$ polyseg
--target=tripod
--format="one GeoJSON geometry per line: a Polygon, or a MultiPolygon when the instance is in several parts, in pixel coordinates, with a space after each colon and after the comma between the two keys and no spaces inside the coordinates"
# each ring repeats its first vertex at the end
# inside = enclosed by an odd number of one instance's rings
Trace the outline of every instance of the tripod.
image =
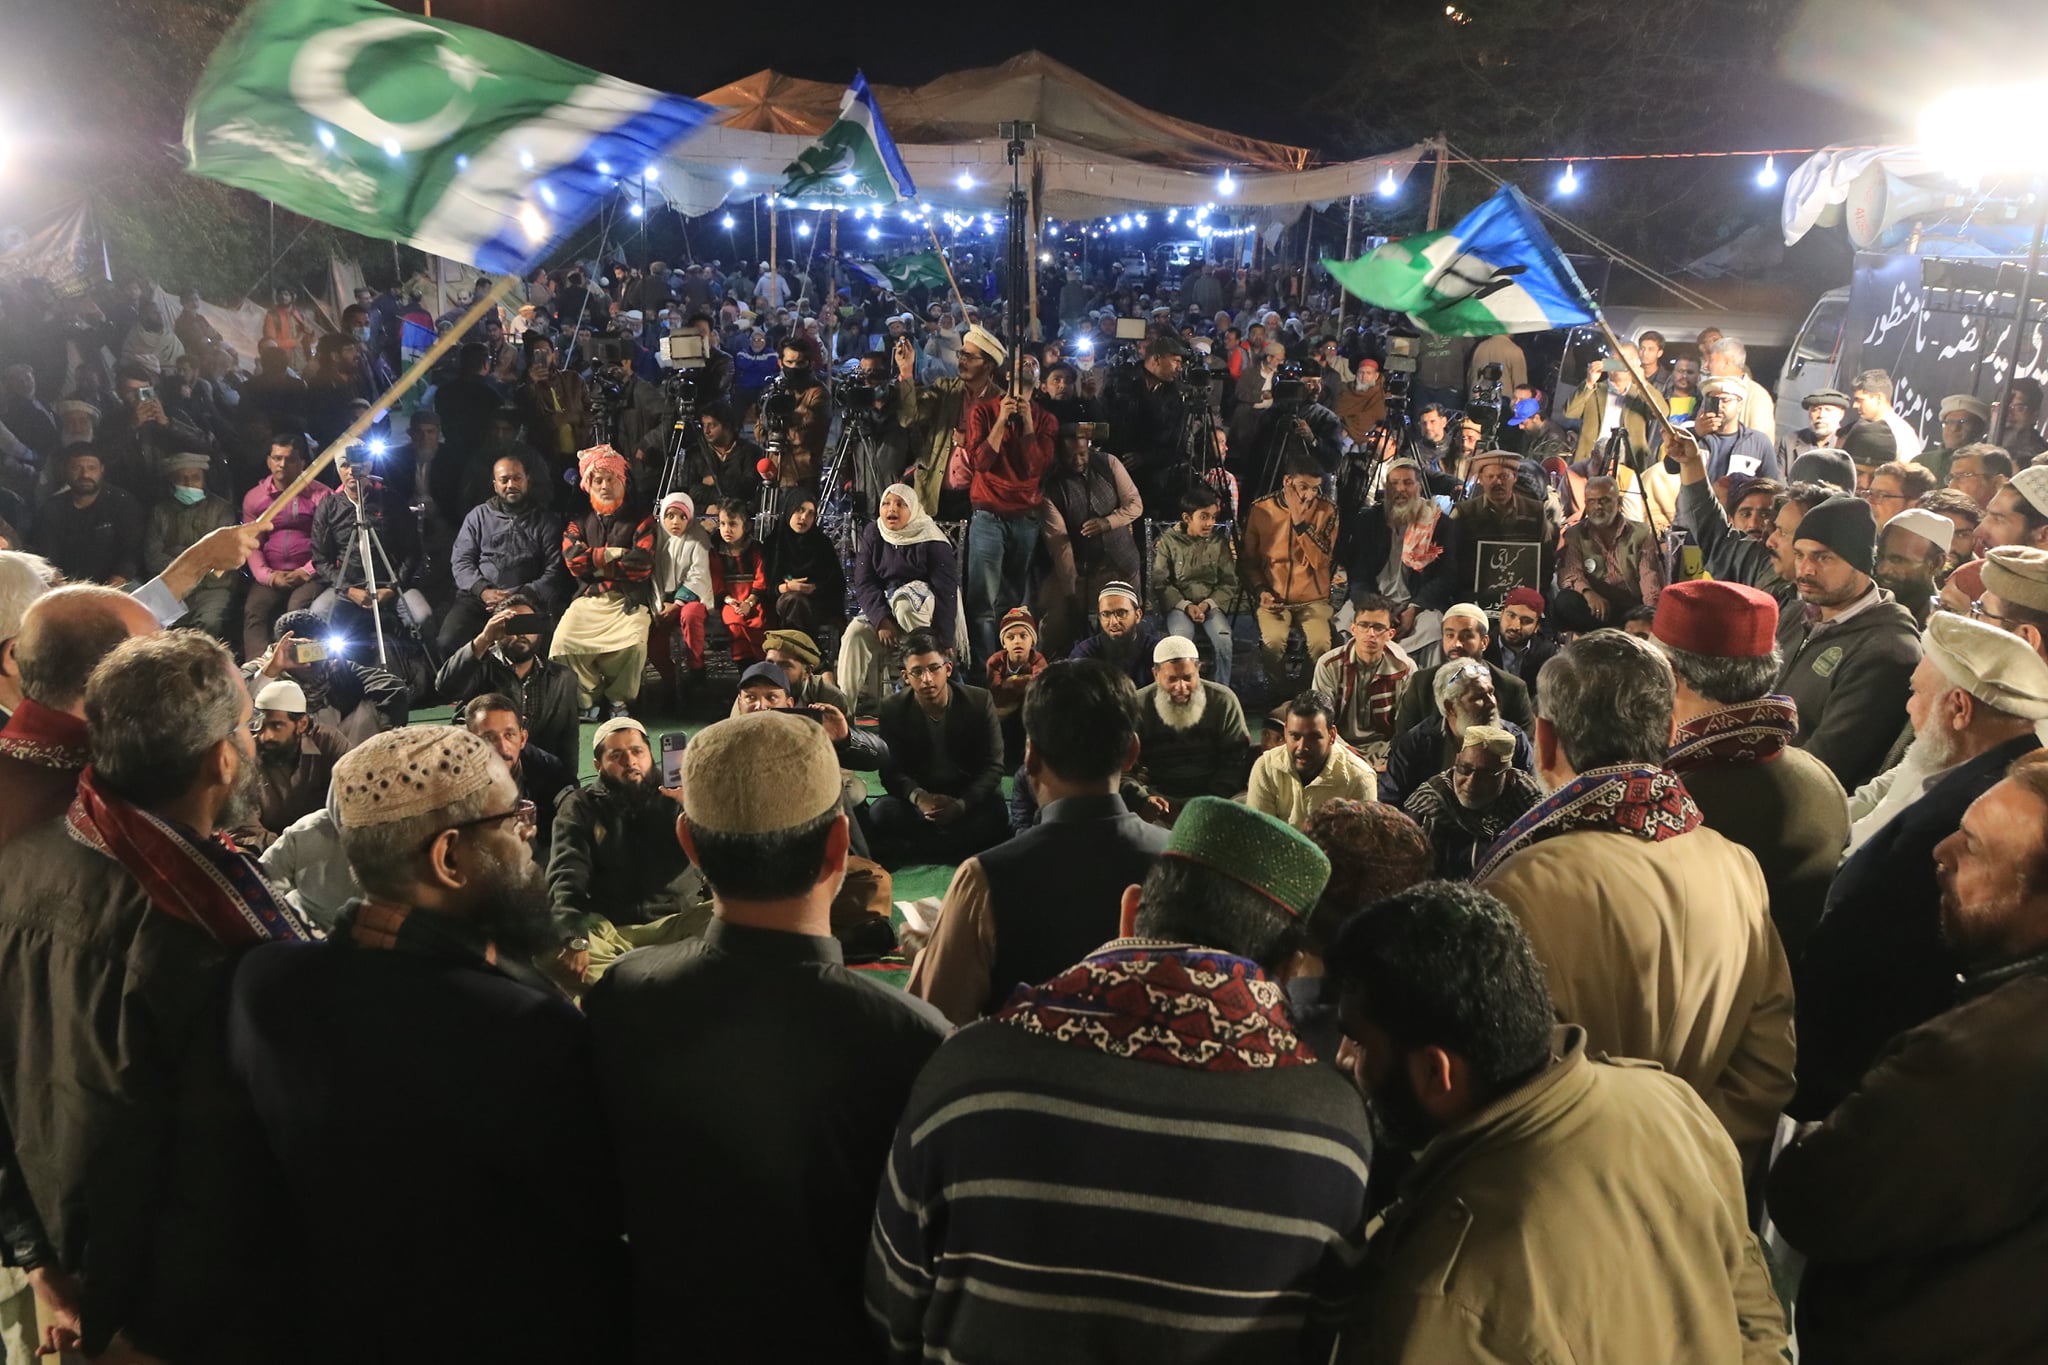
{"type": "Polygon", "coordinates": [[[842,413],[839,431],[821,474],[821,520],[829,519],[828,532],[841,545],[843,554],[851,555],[856,524],[868,513],[867,499],[878,498],[880,490],[889,483],[883,464],[883,451],[869,416],[847,408],[842,413]]]}
{"type": "Polygon", "coordinates": [[[348,497],[355,510],[355,527],[344,547],[337,577],[337,607],[347,596],[346,582],[351,564],[360,565],[370,603],[364,609],[371,617],[379,666],[390,667],[379,596],[379,565],[384,585],[392,590],[396,617],[428,663],[430,670],[438,670],[439,663],[418,621],[413,615],[397,582],[398,578],[375,526],[379,513],[366,505],[372,496],[352,495],[345,491],[340,496],[348,497]]]}
{"type": "Polygon", "coordinates": [[[708,443],[695,408],[691,405],[679,408],[670,430],[662,473],[656,492],[656,504],[671,493],[687,491],[685,484],[687,458],[691,451],[703,449],[708,443]]]}

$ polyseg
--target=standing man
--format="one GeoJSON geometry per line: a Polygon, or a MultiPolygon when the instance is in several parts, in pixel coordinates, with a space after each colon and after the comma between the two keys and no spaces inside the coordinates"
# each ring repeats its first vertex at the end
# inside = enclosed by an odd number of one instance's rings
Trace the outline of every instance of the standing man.
{"type": "Polygon", "coordinates": [[[1786,1240],[1809,1259],[1799,1292],[1797,1328],[1804,1357],[1882,1365],[1925,1360],[2031,1360],[2048,1351],[2048,1302],[2005,1287],[2031,1281],[2048,1228],[2036,1117],[2048,1101],[2048,1078],[2040,1044],[2048,1025],[2048,837],[2048,762],[2038,753],[2023,758],[1966,809],[1960,828],[1937,846],[1940,938],[1961,970],[1956,1006],[1895,1038],[1826,1120],[1778,1155],[1769,1183],[1770,1216],[1786,1240]]]}
{"type": "Polygon", "coordinates": [[[1284,687],[1286,647],[1293,628],[1300,627],[1311,661],[1327,653],[1331,645],[1330,579],[1338,525],[1337,506],[1322,495],[1322,472],[1312,459],[1297,453],[1284,466],[1281,490],[1254,501],[1247,515],[1241,568],[1246,584],[1256,592],[1263,667],[1269,693],[1284,687]]]}
{"type": "Polygon", "coordinates": [[[1144,342],[1141,366],[1134,373],[1124,366],[1113,368],[1103,386],[1102,407],[1108,426],[1107,438],[1141,492],[1146,506],[1162,516],[1175,507],[1186,486],[1189,451],[1182,443],[1189,415],[1180,381],[1190,348],[1176,333],[1164,330],[1144,342]]]}
{"type": "Polygon", "coordinates": [[[1941,513],[1915,506],[1893,513],[1880,532],[1872,576],[1874,581],[1912,614],[1917,626],[1925,627],[1947,567],[1956,525],[1941,513]]]}
{"type": "Polygon", "coordinates": [[[998,649],[996,623],[1003,613],[1026,602],[1031,562],[1039,540],[1041,481],[1054,464],[1057,418],[1032,401],[1032,385],[975,403],[966,414],[966,449],[971,475],[969,494],[972,510],[966,548],[965,585],[969,623],[978,659],[987,657],[998,649]]]}
{"type": "Polygon", "coordinates": [[[1329,699],[1321,693],[1310,691],[1299,695],[1287,706],[1283,743],[1262,753],[1252,766],[1246,800],[1252,808],[1281,819],[1299,830],[1305,828],[1316,810],[1331,800],[1374,801],[1378,793],[1378,778],[1371,764],[1339,738],[1329,699]]]}
{"type": "Polygon", "coordinates": [[[261,1230],[275,1193],[263,1144],[227,1074],[221,1019],[235,953],[254,942],[309,939],[304,922],[274,899],[254,860],[220,840],[219,831],[253,818],[256,756],[249,728],[252,705],[226,649],[200,632],[180,631],[124,642],[94,671],[83,701],[93,760],[64,819],[44,823],[0,850],[0,997],[10,1002],[0,1025],[0,1115],[5,1117],[0,1198],[12,1263],[26,1267],[57,1327],[57,1344],[92,1357],[123,1349],[165,1359],[279,1359],[260,1319],[273,1306],[247,1290],[272,1250],[261,1230]]]}
{"type": "Polygon", "coordinates": [[[1939,404],[1940,445],[1923,449],[1919,463],[1933,474],[1936,484],[1948,483],[1953,455],[1963,447],[1984,441],[1989,431],[1991,415],[1990,404],[1969,394],[1952,394],[1944,397],[1939,404]]]}
{"type": "Polygon", "coordinates": [[[23,697],[16,645],[27,609],[50,591],[57,577],[54,567],[40,557],[18,551],[0,551],[0,729],[22,704],[23,697]]]}
{"type": "Polygon", "coordinates": [[[1416,673],[1415,664],[1393,640],[1399,612],[1392,600],[1375,594],[1364,594],[1355,599],[1349,641],[1317,659],[1311,685],[1313,690],[1331,699],[1339,737],[1381,771],[1394,736],[1394,717],[1403,692],[1416,673]]]}
{"type": "Polygon", "coordinates": [[[1875,522],[1867,501],[1835,495],[1808,512],[1799,520],[1792,542],[1794,581],[1803,610],[1782,610],[1776,640],[1783,660],[1775,690],[1791,699],[1799,711],[1796,744],[1824,761],[1847,791],[1853,791],[1878,773],[1894,738],[1920,652],[1919,632],[1911,614],[1873,581],[1875,522]]]}
{"type": "Polygon", "coordinates": [[[1673,726],[1673,672],[1652,643],[1606,629],[1575,641],[1546,666],[1536,738],[1537,773],[1551,792],[1495,845],[1475,880],[1515,912],[1545,968],[1558,1017],[1582,1024],[1594,1049],[1656,1062],[1694,1087],[1728,1132],[1747,1163],[1763,1158],[1793,1086],[1792,978],[1782,945],[1770,920],[1768,890],[1753,856],[1708,828],[1682,781],[1663,767],[1673,726]],[[1645,979],[1661,983],[1656,993],[1643,992],[1645,979]]]}
{"type": "Polygon", "coordinates": [[[492,468],[493,497],[469,510],[455,536],[450,561],[457,597],[441,621],[438,640],[443,656],[452,656],[515,594],[552,613],[562,609],[571,587],[563,559],[562,521],[531,490],[525,462],[510,456],[497,460],[492,468]]]}
{"type": "Polygon", "coordinates": [[[1892,376],[1883,369],[1869,369],[1857,374],[1852,383],[1852,401],[1859,424],[1867,423],[1886,427],[1892,435],[1896,459],[1906,462],[1918,461],[1924,444],[1918,431],[1893,408],[1894,384],[1892,376]]]}
{"type": "MultiPolygon", "coordinates": [[[[1565,406],[1562,417],[1580,421],[1573,463],[1584,468],[1619,430],[1627,449],[1617,460],[1601,460],[1611,468],[1617,464],[1635,468],[1645,464],[1652,450],[1652,434],[1660,429],[1656,401],[1636,390],[1633,377],[1623,362],[1596,358],[1587,365],[1584,382],[1565,406]]],[[[1623,342],[1619,352],[1633,357],[1638,354],[1636,347],[1623,342]]]]}
{"type": "Polygon", "coordinates": [[[1015,987],[1045,980],[1116,935],[1118,906],[1125,887],[1143,882],[1166,845],[1167,835],[1130,811],[1117,791],[1121,777],[1138,760],[1138,695],[1123,675],[1100,663],[1068,661],[1050,667],[1032,682],[1024,703],[1025,773],[1038,804],[1039,822],[1016,837],[958,865],[929,940],[915,960],[907,989],[962,1027],[1007,1000],[1015,987]]]}
{"type": "Polygon", "coordinates": [[[1715,380],[1732,381],[1740,386],[1741,401],[1735,415],[1740,424],[1763,435],[1767,444],[1775,440],[1775,405],[1771,394],[1748,372],[1746,346],[1736,337],[1723,335],[1702,348],[1702,359],[1708,386],[1715,380]]]}
{"type": "Polygon", "coordinates": [[[940,377],[921,385],[916,378],[916,350],[906,337],[897,341],[893,354],[896,371],[897,422],[909,431],[915,466],[905,474],[921,507],[939,509],[956,447],[965,459],[967,413],[976,403],[998,396],[997,371],[1009,354],[998,338],[984,327],[971,326],[960,343],[958,377],[940,377]]]}
{"type": "Polygon", "coordinates": [[[1335,1329],[1326,1307],[1349,1295],[1363,1241],[1367,1124],[1357,1091],[1301,1041],[1273,972],[1292,957],[1329,874],[1329,860],[1306,836],[1248,808],[1206,796],[1190,803],[1146,882],[1122,893],[1120,937],[946,1041],[916,1080],[881,1186],[868,1261],[867,1304],[897,1365],[937,1358],[1079,1360],[1327,1359],[1335,1329]],[[1156,1026],[1160,1018],[1215,1021],[1190,1033],[1156,1026]]]}
{"type": "Polygon", "coordinates": [[[1799,724],[1795,705],[1770,691],[1780,663],[1775,643],[1778,607],[1768,594],[1742,584],[1701,580],[1670,585],[1661,599],[1650,630],[1673,670],[1675,734],[1665,766],[1683,781],[1708,827],[1755,855],[1768,889],[1771,917],[1790,960],[1798,961],[1820,913],[1849,837],[1848,799],[1831,771],[1814,755],[1791,745],[1799,724]]]}
{"type": "Polygon", "coordinates": [[[356,748],[335,770],[339,839],[362,895],[348,903],[326,941],[251,952],[235,975],[228,1044],[235,1072],[250,1094],[289,1188],[291,1239],[260,1250],[303,1270],[307,1281],[285,1300],[313,1361],[619,1358],[624,1336],[617,1313],[591,1314],[588,1306],[614,1296],[624,1271],[617,1176],[605,1147],[583,1018],[526,965],[555,939],[530,847],[535,812],[486,743],[464,729],[438,724],[389,730],[356,748]],[[364,1160],[407,1133],[432,1133],[458,1160],[364,1160]]]}
{"type": "Polygon", "coordinates": [[[1808,424],[1778,443],[1778,464],[1789,472],[1799,457],[1814,450],[1841,450],[1844,445],[1843,425],[1851,405],[1850,397],[1834,389],[1824,389],[1807,394],[1802,401],[1808,424]]]}
{"type": "Polygon", "coordinates": [[[1916,736],[1894,788],[1905,796],[1902,807],[1859,845],[1834,876],[1823,916],[1802,952],[1797,975],[1800,1057],[1796,1118],[1821,1119],[1852,1090],[1891,1038],[1932,1018],[1952,1003],[1958,962],[1943,949],[1936,913],[1935,848],[1956,831],[1967,808],[2001,779],[2014,761],[2040,748],[2034,726],[2048,716],[2048,666],[2022,638],[1988,624],[1944,611],[1930,621],[1906,708],[1916,736]]]}
{"type": "Polygon", "coordinates": [[[1552,1000],[1538,952],[1498,900],[1474,890],[1433,883],[1382,900],[1348,921],[1327,958],[1345,1035],[1341,1061],[1367,1096],[1378,1147],[1417,1154],[1369,1248],[1364,1285],[1342,1358],[1353,1361],[1611,1360],[1724,1362],[1780,1360],[1786,1346],[1783,1318],[1766,1263],[1747,1225],[1742,1167],[1699,1097],[1654,1067],[1607,1058],[1552,1000]]]}
{"type": "Polygon", "coordinates": [[[2016,472],[2005,486],[1996,490],[1987,504],[1979,530],[1980,549],[1985,550],[2007,545],[2048,548],[2048,466],[2030,466],[2016,472]]]}
{"type": "Polygon", "coordinates": [[[2044,441],[2039,429],[2042,408],[2043,388],[2041,381],[2033,377],[2021,377],[2012,381],[2007,390],[2003,407],[2002,422],[1997,434],[1998,442],[2012,457],[2017,464],[2028,465],[2048,450],[2048,441],[2044,441]]]}
{"type": "Polygon", "coordinates": [[[946,1033],[946,1021],[928,1005],[845,969],[830,909],[847,871],[849,824],[841,809],[838,761],[821,725],[785,712],[767,711],[719,721],[698,734],[684,755],[682,841],[712,889],[714,919],[699,941],[646,948],[621,961],[586,998],[604,1107],[617,1163],[626,1167],[660,1151],[692,1154],[674,1173],[636,1189],[625,1219],[633,1270],[632,1361],[672,1360],[681,1333],[708,1359],[856,1361],[874,1358],[873,1326],[863,1308],[861,1265],[894,1126],[920,1071],[946,1033]]]}
{"type": "Polygon", "coordinates": [[[1693,428],[1705,449],[1708,477],[1718,496],[1732,478],[1779,478],[1784,477],[1770,432],[1747,424],[1740,417],[1747,392],[1746,381],[1738,377],[1705,380],[1693,428]]]}
{"type": "Polygon", "coordinates": [[[1955,450],[1948,460],[1947,487],[1961,492],[1981,509],[1988,507],[1995,494],[2010,482],[2016,471],[2013,457],[1999,447],[1978,443],[1955,450]]]}

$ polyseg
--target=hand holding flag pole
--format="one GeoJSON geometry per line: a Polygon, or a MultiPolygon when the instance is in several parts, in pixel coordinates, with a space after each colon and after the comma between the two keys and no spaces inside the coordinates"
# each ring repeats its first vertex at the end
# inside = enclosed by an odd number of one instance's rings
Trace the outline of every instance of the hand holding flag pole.
{"type": "Polygon", "coordinates": [[[440,337],[364,412],[358,415],[338,437],[325,448],[305,470],[252,524],[266,531],[273,519],[350,445],[360,439],[376,421],[379,414],[388,411],[430,371],[436,363],[508,295],[515,282],[513,276],[500,276],[489,292],[475,302],[459,321],[440,337]]]}

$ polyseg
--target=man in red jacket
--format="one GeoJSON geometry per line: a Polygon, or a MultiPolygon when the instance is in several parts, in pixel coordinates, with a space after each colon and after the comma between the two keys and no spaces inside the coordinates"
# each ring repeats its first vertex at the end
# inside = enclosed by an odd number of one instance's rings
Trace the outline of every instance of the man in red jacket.
{"type": "MultiPolygon", "coordinates": [[[[978,658],[985,658],[999,649],[997,622],[1007,609],[1026,603],[1028,571],[1040,532],[1040,480],[1053,463],[1058,419],[1032,401],[1037,372],[1032,358],[1019,355],[1011,362],[1021,368],[1015,383],[999,396],[982,399],[968,410],[966,448],[973,475],[969,491],[973,511],[967,543],[965,573],[966,609],[978,658]]],[[[967,340],[980,349],[1002,350],[991,334],[978,326],[970,328],[967,340]]]]}

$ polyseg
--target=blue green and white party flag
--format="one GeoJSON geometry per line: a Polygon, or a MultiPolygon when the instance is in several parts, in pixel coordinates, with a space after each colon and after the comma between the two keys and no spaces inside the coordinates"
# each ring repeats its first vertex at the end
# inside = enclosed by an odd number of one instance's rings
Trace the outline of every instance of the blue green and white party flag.
{"type": "Polygon", "coordinates": [[[1324,261],[1325,267],[1343,287],[1372,306],[1406,313],[1418,327],[1433,334],[1474,335],[1533,332],[1592,323],[1595,307],[1572,267],[1546,234],[1526,198],[1514,186],[1505,186],[1449,230],[1415,235],[1383,245],[1356,262],[1324,261]]]}
{"type": "Polygon", "coordinates": [[[701,124],[714,112],[700,102],[627,83],[480,29],[407,14],[368,0],[260,0],[237,23],[208,63],[187,112],[184,138],[192,173],[250,190],[291,211],[374,237],[395,239],[494,272],[521,270],[591,215],[602,199],[701,124]]]}
{"type": "Polygon", "coordinates": [[[916,189],[888,131],[877,102],[861,71],[843,96],[838,119],[784,171],[786,179],[780,193],[789,198],[835,205],[885,206],[916,197],[916,189]]]}

